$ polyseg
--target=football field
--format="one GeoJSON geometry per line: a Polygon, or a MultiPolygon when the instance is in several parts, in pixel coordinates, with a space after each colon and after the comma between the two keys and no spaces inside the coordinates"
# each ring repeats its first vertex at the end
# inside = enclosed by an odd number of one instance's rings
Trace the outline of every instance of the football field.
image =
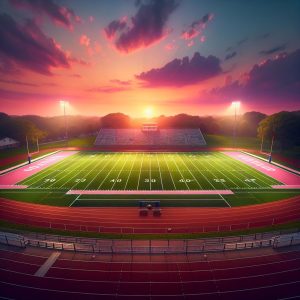
{"type": "Polygon", "coordinates": [[[188,191],[199,190],[261,189],[281,183],[245,164],[220,152],[176,153],[145,153],[141,152],[133,153],[120,152],[120,153],[78,152],[48,167],[18,183],[36,189],[88,190],[139,191],[149,190],[162,191],[184,190],[188,191]]]}

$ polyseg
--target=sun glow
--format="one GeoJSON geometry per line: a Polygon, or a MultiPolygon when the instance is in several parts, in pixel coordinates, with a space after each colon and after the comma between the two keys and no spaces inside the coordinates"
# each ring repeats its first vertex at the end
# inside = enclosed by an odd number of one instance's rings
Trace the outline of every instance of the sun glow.
{"type": "Polygon", "coordinates": [[[144,111],[144,113],[145,117],[149,119],[153,118],[154,114],[153,108],[151,107],[147,107],[144,111]]]}

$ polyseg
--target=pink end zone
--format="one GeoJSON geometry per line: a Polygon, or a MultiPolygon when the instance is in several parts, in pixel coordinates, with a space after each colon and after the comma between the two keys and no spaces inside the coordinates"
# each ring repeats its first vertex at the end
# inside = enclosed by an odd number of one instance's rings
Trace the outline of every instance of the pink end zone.
{"type": "Polygon", "coordinates": [[[63,151],[56,153],[36,161],[32,163],[11,171],[0,176],[0,188],[10,189],[15,188],[25,188],[28,186],[19,185],[15,185],[19,182],[25,179],[58,162],[78,152],[79,151],[63,151]]]}
{"type": "Polygon", "coordinates": [[[187,195],[185,194],[193,195],[197,195],[202,194],[206,195],[227,194],[232,194],[234,193],[230,190],[70,190],[66,193],[68,194],[85,195],[91,195],[89,194],[98,195],[108,195],[112,194],[117,195],[115,194],[122,195],[155,195],[159,194],[170,195],[187,195]]]}
{"type": "Polygon", "coordinates": [[[300,186],[300,176],[297,175],[274,165],[264,161],[241,152],[233,152],[227,151],[229,152],[221,152],[224,154],[242,162],[267,175],[273,178],[286,185],[300,186]]]}

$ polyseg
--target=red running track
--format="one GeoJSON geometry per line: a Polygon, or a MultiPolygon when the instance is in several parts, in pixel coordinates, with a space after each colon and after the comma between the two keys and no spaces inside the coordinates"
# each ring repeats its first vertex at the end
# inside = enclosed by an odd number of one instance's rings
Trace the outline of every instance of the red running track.
{"type": "Polygon", "coordinates": [[[174,256],[166,255],[159,257],[123,255],[121,259],[116,256],[106,258],[101,255],[97,256],[92,260],[87,257],[73,258],[69,254],[62,253],[58,259],[43,277],[34,276],[35,271],[45,262],[46,257],[30,253],[20,253],[16,250],[10,249],[1,249],[0,286],[0,296],[16,299],[57,299],[150,299],[241,299],[245,300],[266,299],[299,298],[300,292],[300,254],[299,250],[265,253],[258,252],[254,255],[245,254],[240,257],[207,258],[181,255],[174,256]]]}
{"type": "Polygon", "coordinates": [[[94,208],[58,207],[43,205],[21,202],[0,198],[0,219],[12,222],[36,226],[66,230],[85,231],[116,233],[161,233],[206,232],[235,230],[266,226],[283,223],[300,219],[300,195],[286,200],[256,205],[227,208],[163,208],[161,216],[155,217],[151,214],[145,217],[139,215],[139,210],[136,208],[94,208]]]}

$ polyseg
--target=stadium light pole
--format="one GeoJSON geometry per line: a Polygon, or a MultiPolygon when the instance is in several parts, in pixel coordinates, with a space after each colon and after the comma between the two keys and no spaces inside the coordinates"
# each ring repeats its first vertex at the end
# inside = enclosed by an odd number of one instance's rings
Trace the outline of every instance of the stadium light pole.
{"type": "Polygon", "coordinates": [[[63,108],[64,115],[65,131],[65,136],[66,142],[68,145],[68,128],[67,124],[66,109],[66,105],[67,107],[68,102],[64,100],[62,100],[61,99],[60,104],[63,108]]]}
{"type": "Polygon", "coordinates": [[[234,130],[233,134],[234,142],[234,146],[236,149],[236,143],[237,127],[237,118],[238,110],[240,106],[241,102],[239,101],[234,101],[233,100],[232,105],[234,109],[234,130]]]}
{"type": "Polygon", "coordinates": [[[264,136],[264,128],[262,128],[262,137],[260,151],[262,154],[263,150],[264,136]]]}

